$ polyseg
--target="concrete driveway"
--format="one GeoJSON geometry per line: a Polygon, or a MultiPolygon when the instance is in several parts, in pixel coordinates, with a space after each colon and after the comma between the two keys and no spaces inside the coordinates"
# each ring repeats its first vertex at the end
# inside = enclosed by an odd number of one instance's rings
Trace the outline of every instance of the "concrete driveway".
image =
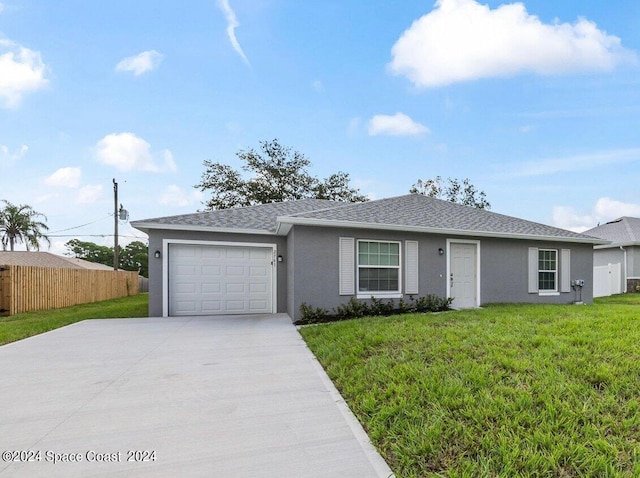
{"type": "Polygon", "coordinates": [[[261,316],[90,320],[0,347],[0,477],[11,476],[161,476],[282,477],[383,477],[391,473],[384,460],[378,455],[286,315],[261,316]]]}

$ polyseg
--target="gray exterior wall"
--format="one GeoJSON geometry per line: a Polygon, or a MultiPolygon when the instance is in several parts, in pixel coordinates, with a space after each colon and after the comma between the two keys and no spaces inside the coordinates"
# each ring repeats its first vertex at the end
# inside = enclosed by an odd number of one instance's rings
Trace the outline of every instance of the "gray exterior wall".
{"type": "Polygon", "coordinates": [[[571,280],[584,280],[585,284],[582,290],[581,301],[591,303],[593,299],[593,246],[589,244],[576,244],[561,242],[555,242],[501,239],[481,238],[481,304],[496,303],[547,303],[564,304],[576,301],[580,297],[573,291],[553,296],[540,296],[535,293],[528,293],[528,248],[533,247],[544,249],[570,249],[570,276],[571,280]]]}
{"type": "Polygon", "coordinates": [[[631,278],[640,278],[640,246],[632,246],[630,247],[624,247],[627,251],[627,255],[628,271],[627,275],[631,278]]]}
{"type": "MultiPolygon", "coordinates": [[[[287,238],[271,235],[214,233],[167,230],[149,230],[149,317],[159,317],[163,315],[163,298],[162,281],[163,273],[162,269],[163,258],[157,259],[153,256],[156,250],[163,251],[163,239],[172,239],[204,241],[238,242],[276,244],[278,253],[285,257],[287,238]]],[[[286,312],[287,282],[286,262],[277,265],[277,312],[282,313],[286,312]]]]}
{"type": "Polygon", "coordinates": [[[605,266],[609,264],[613,264],[618,263],[623,264],[624,259],[624,255],[623,251],[618,248],[608,248],[604,249],[594,249],[594,267],[605,266]]]}
{"type": "MultiPolygon", "coordinates": [[[[290,285],[287,312],[296,321],[300,316],[300,305],[304,302],[314,307],[320,307],[330,310],[349,301],[350,296],[340,296],[338,292],[339,281],[338,242],[340,237],[352,237],[356,239],[366,239],[398,241],[414,240],[419,242],[419,296],[434,294],[445,298],[447,289],[447,255],[439,255],[438,248],[446,249],[447,239],[457,239],[453,236],[359,229],[324,228],[305,226],[295,226],[289,236],[288,281],[290,285]]],[[[481,304],[501,302],[556,303],[571,303],[579,298],[574,291],[553,296],[543,296],[528,293],[528,248],[571,249],[571,279],[582,279],[586,282],[581,294],[583,302],[591,302],[593,294],[593,248],[591,244],[554,243],[550,242],[483,238],[477,238],[480,242],[481,304]]],[[[464,240],[474,239],[469,237],[459,237],[464,240]]]]}

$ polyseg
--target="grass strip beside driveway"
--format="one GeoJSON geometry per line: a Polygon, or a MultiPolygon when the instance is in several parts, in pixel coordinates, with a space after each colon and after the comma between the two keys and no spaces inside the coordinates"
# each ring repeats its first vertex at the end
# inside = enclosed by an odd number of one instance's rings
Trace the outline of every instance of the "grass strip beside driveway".
{"type": "Polygon", "coordinates": [[[640,294],[600,299],[588,306],[494,305],[482,309],[352,320],[301,328],[301,334],[327,371],[372,440],[398,477],[447,476],[640,476],[640,294]]]}
{"type": "Polygon", "coordinates": [[[83,320],[99,318],[131,318],[148,316],[148,293],[143,293],[127,297],[57,309],[42,311],[37,311],[5,317],[0,317],[0,345],[2,345],[42,333],[83,320]]]}

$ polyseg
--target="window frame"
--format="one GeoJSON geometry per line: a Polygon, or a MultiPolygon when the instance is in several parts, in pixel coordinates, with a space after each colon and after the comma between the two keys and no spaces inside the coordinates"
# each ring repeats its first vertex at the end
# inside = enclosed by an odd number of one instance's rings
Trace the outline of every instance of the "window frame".
{"type": "Polygon", "coordinates": [[[372,297],[381,298],[402,298],[402,278],[403,270],[402,241],[373,239],[358,239],[356,243],[356,297],[359,299],[367,299],[372,297]],[[360,291],[360,274],[362,269],[390,269],[397,270],[398,274],[398,286],[397,290],[391,291],[360,291]],[[397,244],[398,248],[398,265],[380,265],[360,264],[360,247],[362,243],[397,244]]]}
{"type": "Polygon", "coordinates": [[[537,272],[538,280],[537,278],[538,291],[539,295],[553,295],[558,294],[559,276],[559,251],[556,249],[546,249],[538,248],[537,268],[537,272]],[[546,252],[553,252],[555,255],[554,263],[555,261],[555,270],[547,269],[540,269],[540,261],[546,259],[541,259],[541,254],[546,252]],[[541,284],[540,273],[554,273],[554,289],[545,289],[541,288],[541,284]]]}

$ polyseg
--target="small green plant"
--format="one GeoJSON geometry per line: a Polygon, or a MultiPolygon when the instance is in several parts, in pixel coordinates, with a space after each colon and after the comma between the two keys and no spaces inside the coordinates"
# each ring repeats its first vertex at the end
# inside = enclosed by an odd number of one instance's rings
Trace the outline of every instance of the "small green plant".
{"type": "Polygon", "coordinates": [[[635,290],[636,293],[640,293],[640,284],[638,285],[636,285],[635,290]]]}
{"type": "Polygon", "coordinates": [[[322,322],[328,315],[328,310],[321,308],[315,308],[303,302],[300,307],[301,317],[301,321],[307,324],[316,323],[322,322]]]}
{"type": "Polygon", "coordinates": [[[359,301],[352,296],[347,304],[340,305],[334,309],[334,314],[337,318],[341,319],[348,318],[353,318],[362,317],[366,315],[369,315],[370,311],[369,306],[365,302],[359,301]]]}
{"type": "Polygon", "coordinates": [[[453,298],[442,298],[434,294],[428,294],[427,296],[421,297],[416,300],[416,310],[419,312],[437,312],[447,310],[449,309],[453,298]]]}
{"type": "Polygon", "coordinates": [[[369,308],[370,310],[370,315],[379,316],[390,315],[395,309],[394,304],[392,299],[387,302],[384,302],[380,299],[376,299],[373,295],[371,298],[371,304],[369,308]]]}
{"type": "Polygon", "coordinates": [[[305,303],[300,306],[301,318],[295,322],[299,325],[357,318],[368,316],[386,316],[397,314],[420,312],[436,312],[449,310],[453,298],[441,298],[433,294],[415,299],[410,295],[408,301],[401,297],[397,305],[391,298],[387,302],[372,296],[368,302],[351,297],[347,303],[339,305],[333,309],[331,315],[326,309],[315,308],[305,303]]]}

